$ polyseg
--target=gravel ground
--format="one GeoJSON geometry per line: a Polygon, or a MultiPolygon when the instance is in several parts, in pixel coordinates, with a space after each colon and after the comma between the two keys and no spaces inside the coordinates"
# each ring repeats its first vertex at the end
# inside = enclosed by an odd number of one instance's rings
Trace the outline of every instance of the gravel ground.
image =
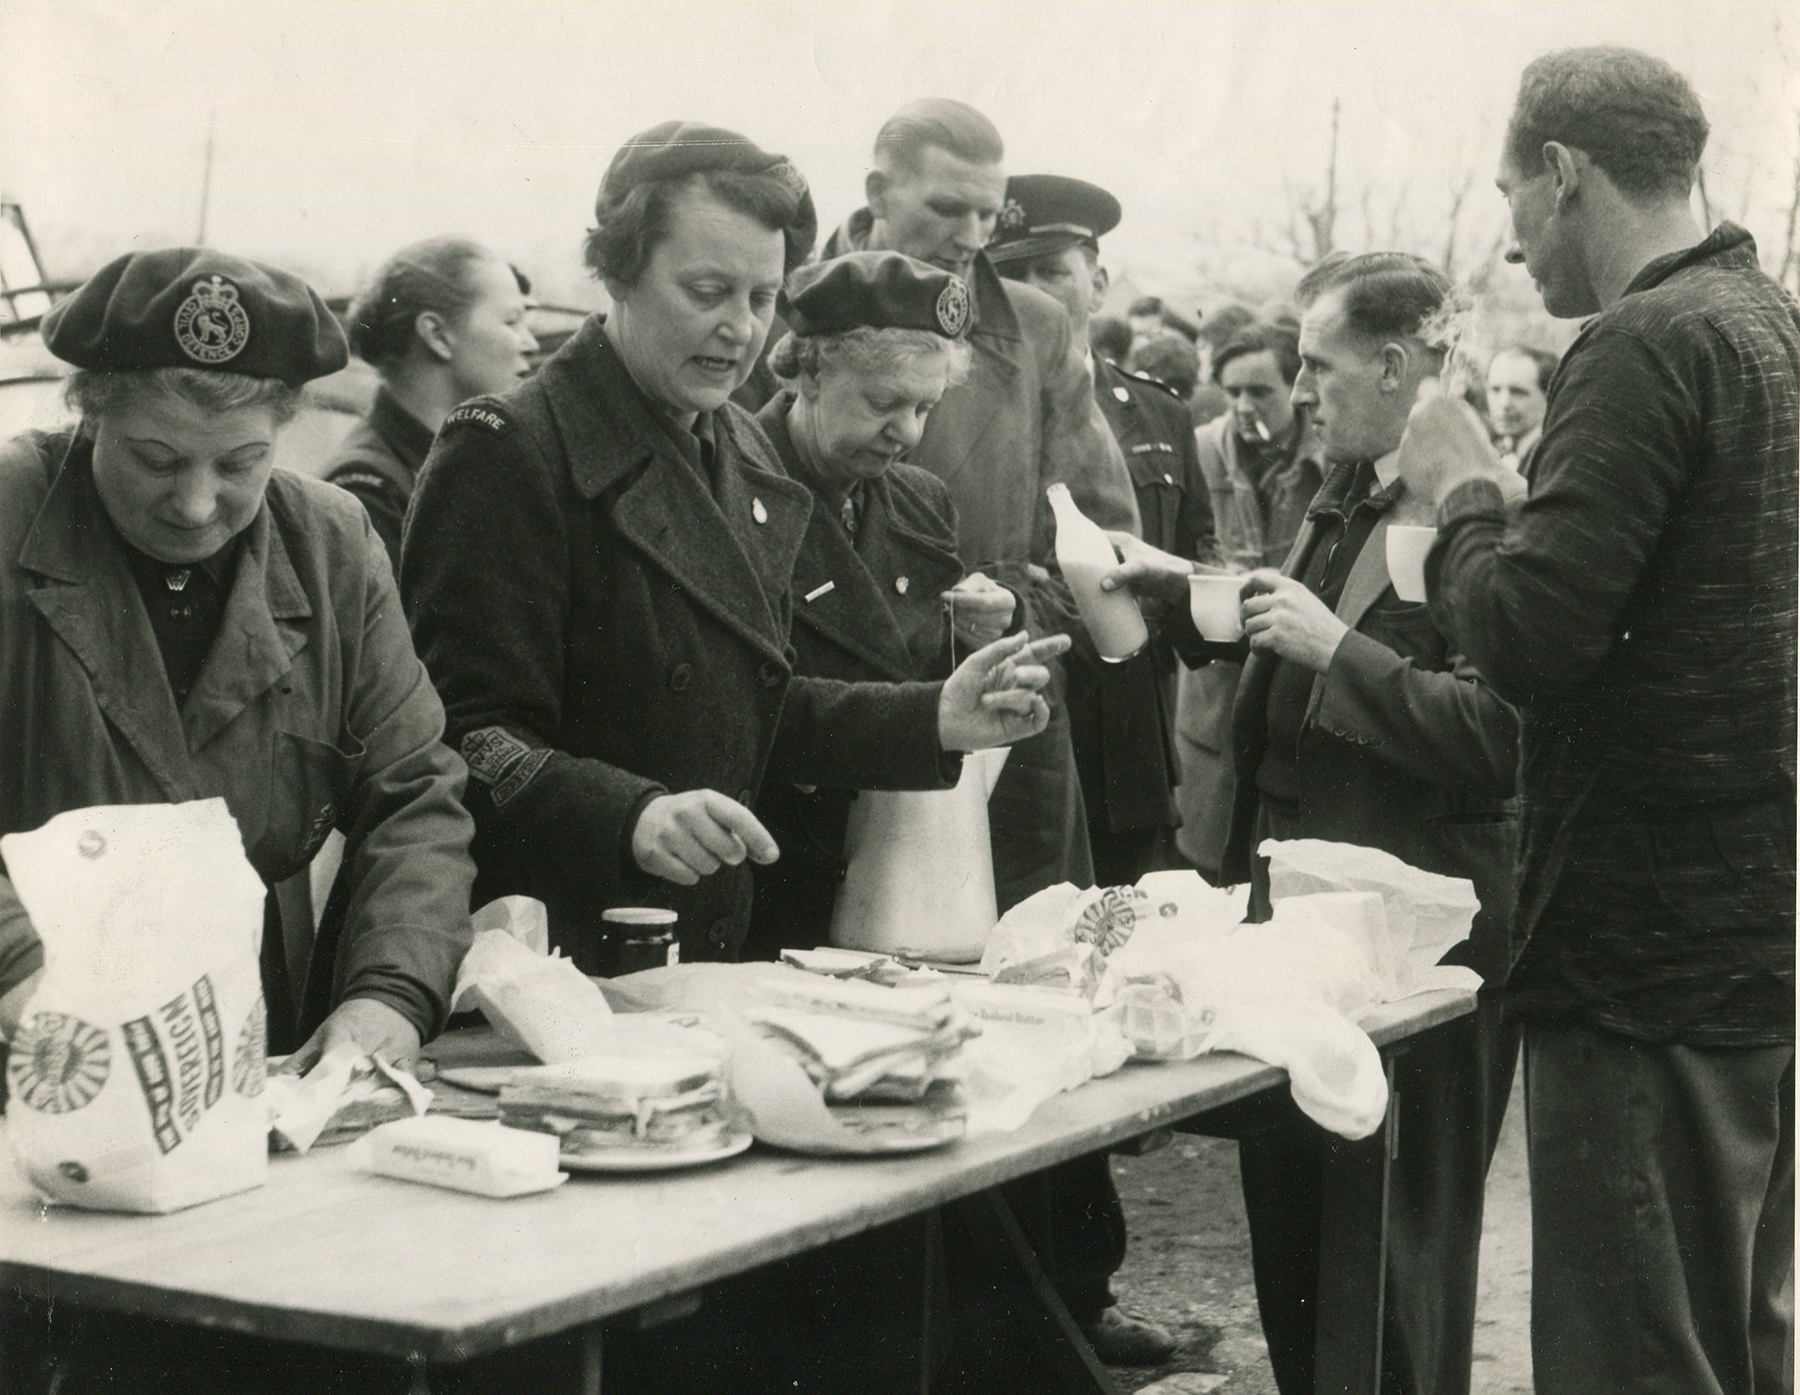
{"type": "MultiPolygon", "coordinates": [[[[1150,1395],[1276,1395],[1257,1315],[1234,1142],[1177,1134],[1173,1145],[1144,1157],[1117,1156],[1113,1166],[1128,1218],[1132,1249],[1114,1284],[1124,1305],[1168,1326],[1183,1342],[1176,1359],[1164,1367],[1114,1370],[1120,1389],[1150,1395]]],[[[1532,1388],[1529,1350],[1530,1234],[1521,1095],[1516,1085],[1487,1186],[1472,1390],[1478,1395],[1528,1395],[1532,1388]]]]}

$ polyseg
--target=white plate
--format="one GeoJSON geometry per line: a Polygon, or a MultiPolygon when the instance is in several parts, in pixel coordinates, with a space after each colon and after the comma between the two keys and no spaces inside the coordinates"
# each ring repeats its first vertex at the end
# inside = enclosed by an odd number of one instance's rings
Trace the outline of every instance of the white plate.
{"type": "Polygon", "coordinates": [[[748,1131],[731,1134],[723,1143],[693,1151],[663,1151],[620,1149],[608,1154],[572,1155],[566,1152],[559,1155],[559,1166],[572,1172],[633,1173],[683,1168],[705,1164],[735,1156],[747,1150],[753,1141],[753,1136],[748,1131]]]}

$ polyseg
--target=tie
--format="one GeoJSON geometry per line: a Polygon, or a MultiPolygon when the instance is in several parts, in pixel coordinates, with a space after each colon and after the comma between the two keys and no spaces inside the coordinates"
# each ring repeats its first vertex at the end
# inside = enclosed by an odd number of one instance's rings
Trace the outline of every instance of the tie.
{"type": "Polygon", "coordinates": [[[840,513],[841,520],[847,534],[852,541],[856,538],[858,523],[856,505],[853,496],[847,494],[842,503],[840,513]]]}

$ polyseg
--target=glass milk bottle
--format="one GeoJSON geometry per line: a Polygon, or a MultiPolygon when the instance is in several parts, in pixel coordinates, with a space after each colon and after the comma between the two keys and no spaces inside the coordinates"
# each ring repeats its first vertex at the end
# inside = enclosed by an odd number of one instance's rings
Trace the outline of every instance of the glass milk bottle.
{"type": "Polygon", "coordinates": [[[1102,658],[1114,662],[1133,656],[1148,640],[1148,630],[1136,600],[1127,588],[1109,591],[1101,589],[1100,579],[1119,565],[1115,550],[1100,527],[1080,512],[1065,484],[1052,484],[1046,491],[1056,520],[1055,549],[1057,560],[1093,642],[1102,658]]]}

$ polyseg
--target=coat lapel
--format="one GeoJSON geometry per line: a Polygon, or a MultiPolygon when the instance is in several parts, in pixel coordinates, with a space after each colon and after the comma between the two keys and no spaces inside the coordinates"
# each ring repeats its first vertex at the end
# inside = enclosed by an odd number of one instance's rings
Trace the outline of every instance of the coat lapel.
{"type": "Polygon", "coordinates": [[[20,567],[49,581],[30,593],[31,603],[86,670],[95,703],[172,801],[188,797],[189,754],[181,738],[181,724],[147,613],[84,467],[87,444],[77,439],[63,463],[19,554],[20,567]]]}
{"type": "Polygon", "coordinates": [[[972,353],[968,377],[949,390],[929,418],[923,438],[913,458],[932,460],[931,471],[949,485],[966,469],[980,469],[995,451],[990,438],[1019,424],[1006,411],[994,411],[993,403],[1010,401],[1021,370],[1023,332],[1002,280],[983,254],[976,258],[971,279],[974,319],[969,338],[972,353]]]}
{"type": "MultiPolygon", "coordinates": [[[[1391,584],[1386,561],[1386,537],[1394,512],[1390,508],[1378,518],[1347,576],[1335,613],[1351,630],[1357,629],[1368,611],[1391,584]]],[[[1312,721],[1322,704],[1325,688],[1325,674],[1316,675],[1309,693],[1307,720],[1312,721]]]]}
{"type": "Polygon", "coordinates": [[[304,628],[279,622],[310,619],[312,612],[266,501],[243,536],[232,587],[221,623],[197,681],[181,711],[189,750],[199,751],[292,668],[294,657],[307,643],[304,628]]]}
{"type": "Polygon", "coordinates": [[[728,407],[714,414],[719,486],[717,501],[657,421],[604,338],[604,323],[596,316],[543,371],[571,377],[571,391],[545,393],[578,493],[589,501],[618,488],[609,508],[613,523],[624,540],[672,578],[701,607],[759,651],[783,659],[788,635],[781,608],[810,510],[810,493],[804,486],[762,468],[747,456],[728,407]]]}
{"type": "Polygon", "coordinates": [[[887,494],[878,481],[866,491],[866,511],[858,534],[870,556],[862,556],[842,529],[819,508],[815,508],[794,574],[795,620],[872,667],[878,675],[891,681],[906,681],[917,676],[901,630],[892,613],[894,598],[877,578],[909,577],[909,564],[888,538],[887,494]]]}

